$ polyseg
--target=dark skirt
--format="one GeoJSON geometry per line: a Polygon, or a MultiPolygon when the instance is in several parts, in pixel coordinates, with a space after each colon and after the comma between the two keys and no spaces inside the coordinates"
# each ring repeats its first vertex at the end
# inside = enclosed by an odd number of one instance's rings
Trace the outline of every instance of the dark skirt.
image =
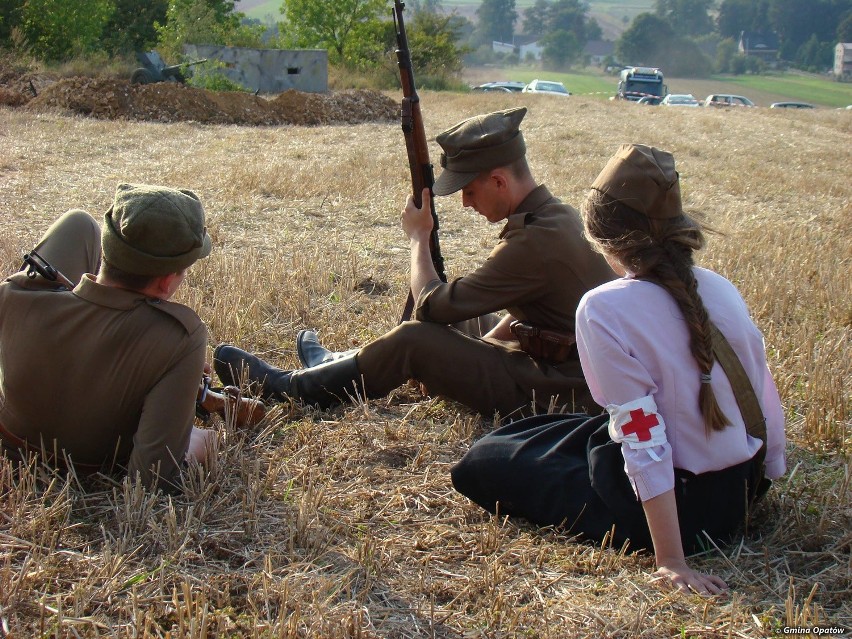
{"type": "MultiPolygon", "coordinates": [[[[537,525],[554,525],[599,542],[614,528],[612,543],[619,547],[629,538],[631,550],[652,549],[651,539],[641,502],[636,497],[625,473],[621,445],[611,440],[607,429],[608,414],[593,417],[582,415],[541,415],[515,421],[490,433],[476,442],[451,472],[454,488],[490,512],[525,519],[537,525]]],[[[705,534],[718,543],[726,543],[737,533],[746,517],[748,505],[768,488],[768,482],[751,481],[754,462],[750,461],[721,470],[698,475],[675,468],[675,493],[684,552],[690,554],[709,547],[705,534]]]]}

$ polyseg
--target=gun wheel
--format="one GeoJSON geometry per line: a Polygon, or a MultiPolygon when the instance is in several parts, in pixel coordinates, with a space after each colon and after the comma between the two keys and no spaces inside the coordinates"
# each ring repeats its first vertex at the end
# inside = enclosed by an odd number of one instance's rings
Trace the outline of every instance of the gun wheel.
{"type": "Polygon", "coordinates": [[[154,78],[150,71],[144,68],[137,68],[133,73],[130,80],[130,84],[148,84],[154,82],[154,78]]]}

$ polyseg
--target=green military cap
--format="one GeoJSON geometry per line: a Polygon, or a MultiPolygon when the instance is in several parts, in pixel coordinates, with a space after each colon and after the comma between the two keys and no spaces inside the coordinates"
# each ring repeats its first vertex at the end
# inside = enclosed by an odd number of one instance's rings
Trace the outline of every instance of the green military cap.
{"type": "Polygon", "coordinates": [[[617,153],[612,157],[593,183],[591,188],[600,192],[634,210],[654,219],[666,219],[683,215],[678,173],[675,169],[675,161],[671,153],[649,146],[638,144],[622,144],[617,153]]]}
{"type": "Polygon", "coordinates": [[[117,187],[113,205],[105,214],[102,244],[104,259],[110,264],[130,274],[155,276],[178,272],[211,253],[212,243],[205,226],[205,212],[199,199],[192,191],[158,186],[128,184],[124,183],[117,187]]]}
{"type": "Polygon", "coordinates": [[[510,109],[472,117],[455,125],[437,136],[436,140],[443,150],[439,161],[444,170],[434,183],[433,192],[437,195],[447,195],[462,189],[484,171],[507,165],[525,155],[526,147],[519,126],[527,111],[526,106],[510,109]]]}

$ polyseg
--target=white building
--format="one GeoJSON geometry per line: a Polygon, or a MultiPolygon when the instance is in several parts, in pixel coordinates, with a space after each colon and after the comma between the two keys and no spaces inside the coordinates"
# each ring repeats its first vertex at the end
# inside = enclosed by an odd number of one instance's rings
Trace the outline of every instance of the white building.
{"type": "Polygon", "coordinates": [[[835,57],[833,70],[835,75],[839,77],[848,77],[852,76],[852,43],[838,43],[835,48],[835,57]]]}

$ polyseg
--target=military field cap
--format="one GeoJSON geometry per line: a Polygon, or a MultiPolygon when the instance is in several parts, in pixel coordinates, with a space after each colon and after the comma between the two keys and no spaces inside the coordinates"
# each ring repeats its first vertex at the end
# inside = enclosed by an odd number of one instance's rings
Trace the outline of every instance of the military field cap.
{"type": "Polygon", "coordinates": [[[448,195],[463,188],[484,171],[509,164],[525,155],[526,147],[519,126],[527,111],[526,107],[519,107],[469,118],[455,125],[437,136],[436,140],[443,150],[440,160],[443,171],[433,185],[433,192],[437,195],[448,195]]]}
{"type": "Polygon", "coordinates": [[[121,183],[117,188],[113,205],[105,214],[102,241],[103,258],[112,265],[128,273],[139,275],[155,276],[178,272],[211,253],[212,243],[205,226],[205,214],[199,198],[189,190],[178,190],[160,186],[140,185],[121,183]]]}
{"type": "Polygon", "coordinates": [[[683,215],[678,173],[675,169],[674,157],[669,153],[653,147],[637,144],[622,144],[618,151],[609,161],[593,183],[591,188],[597,190],[611,198],[652,219],[666,219],[683,215]]]}

